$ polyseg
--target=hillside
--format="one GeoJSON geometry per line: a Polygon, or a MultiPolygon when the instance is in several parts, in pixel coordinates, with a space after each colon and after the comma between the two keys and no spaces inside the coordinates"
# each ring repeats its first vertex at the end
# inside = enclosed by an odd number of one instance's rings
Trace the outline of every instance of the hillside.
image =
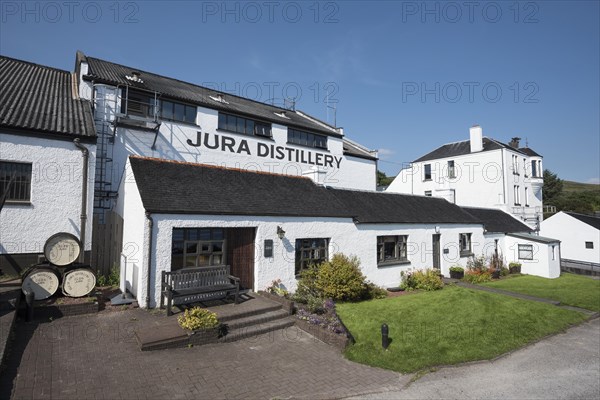
{"type": "Polygon", "coordinates": [[[590,184],[564,180],[563,183],[563,192],[574,192],[595,191],[600,191],[600,184],[590,184]]]}

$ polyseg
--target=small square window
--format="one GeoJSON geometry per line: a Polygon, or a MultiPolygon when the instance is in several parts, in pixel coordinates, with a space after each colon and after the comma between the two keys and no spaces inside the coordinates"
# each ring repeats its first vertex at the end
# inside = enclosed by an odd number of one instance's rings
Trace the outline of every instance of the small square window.
{"type": "Polygon", "coordinates": [[[585,243],[585,248],[588,249],[593,249],[594,247],[593,242],[587,241],[585,243]]]}
{"type": "Polygon", "coordinates": [[[518,247],[518,258],[524,260],[533,260],[533,245],[525,245],[519,244],[518,247]]]}

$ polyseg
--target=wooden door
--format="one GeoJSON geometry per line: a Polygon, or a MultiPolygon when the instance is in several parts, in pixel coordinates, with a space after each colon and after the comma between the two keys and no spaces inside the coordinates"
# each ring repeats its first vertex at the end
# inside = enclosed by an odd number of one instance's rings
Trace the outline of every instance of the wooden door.
{"type": "Polygon", "coordinates": [[[254,270],[255,248],[254,244],[255,236],[255,228],[228,228],[225,230],[226,242],[226,246],[227,258],[226,263],[231,266],[231,274],[236,277],[240,278],[240,284],[241,288],[254,290],[254,270]]]}
{"type": "Polygon", "coordinates": [[[441,267],[440,245],[440,234],[434,234],[433,236],[432,234],[433,254],[433,268],[439,270],[441,267]]]}

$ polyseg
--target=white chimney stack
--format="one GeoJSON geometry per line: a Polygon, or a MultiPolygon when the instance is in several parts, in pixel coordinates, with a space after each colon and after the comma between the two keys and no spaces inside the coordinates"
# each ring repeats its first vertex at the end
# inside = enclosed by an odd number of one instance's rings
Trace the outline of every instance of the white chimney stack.
{"type": "Polygon", "coordinates": [[[470,128],[470,149],[472,153],[475,152],[479,152],[483,150],[483,142],[482,129],[479,125],[475,125],[470,128]]]}

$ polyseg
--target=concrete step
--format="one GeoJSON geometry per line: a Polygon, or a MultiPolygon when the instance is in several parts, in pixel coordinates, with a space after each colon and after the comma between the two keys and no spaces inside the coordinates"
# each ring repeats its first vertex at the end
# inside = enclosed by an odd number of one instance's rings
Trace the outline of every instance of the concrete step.
{"type": "Polygon", "coordinates": [[[284,318],[288,316],[287,312],[281,309],[277,309],[279,310],[275,310],[243,317],[230,320],[225,323],[228,327],[229,330],[233,330],[249,326],[263,324],[275,320],[284,318]]]}
{"type": "Polygon", "coordinates": [[[227,335],[219,339],[219,341],[224,343],[237,341],[270,332],[287,328],[295,324],[294,320],[290,317],[286,317],[259,324],[247,326],[229,331],[227,335]]]}
{"type": "Polygon", "coordinates": [[[223,305],[215,307],[204,307],[209,310],[217,313],[218,318],[220,322],[225,323],[238,319],[244,318],[267,313],[274,311],[281,310],[282,308],[281,304],[256,296],[256,297],[236,305],[232,304],[223,305]]]}

